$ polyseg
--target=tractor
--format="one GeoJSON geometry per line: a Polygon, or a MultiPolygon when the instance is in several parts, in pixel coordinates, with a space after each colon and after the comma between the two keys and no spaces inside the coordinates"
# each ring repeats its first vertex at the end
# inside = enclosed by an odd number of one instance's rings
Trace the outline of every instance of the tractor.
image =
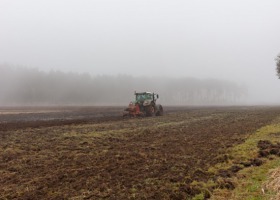
{"type": "Polygon", "coordinates": [[[157,99],[159,99],[159,95],[154,93],[148,92],[135,92],[135,101],[131,102],[130,103],[128,107],[124,110],[123,117],[127,116],[131,117],[142,116],[140,117],[148,116],[146,117],[153,116],[162,116],[163,114],[163,108],[160,104],[156,104],[157,99]]]}

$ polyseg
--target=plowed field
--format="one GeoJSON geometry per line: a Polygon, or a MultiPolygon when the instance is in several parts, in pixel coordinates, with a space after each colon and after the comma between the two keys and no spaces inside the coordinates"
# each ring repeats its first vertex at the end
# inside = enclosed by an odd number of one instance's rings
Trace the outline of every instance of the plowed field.
{"type": "MultiPolygon", "coordinates": [[[[207,171],[210,167],[227,160],[227,152],[230,147],[242,143],[248,135],[280,116],[280,107],[245,107],[181,108],[168,108],[164,116],[158,117],[123,119],[119,116],[123,109],[117,108],[56,108],[44,110],[36,109],[2,109],[0,116],[0,199],[180,199],[189,198],[201,192],[198,187],[193,187],[194,182],[200,183],[220,180],[220,175],[207,171]]],[[[232,187],[227,182],[221,183],[220,187],[232,187]]]]}

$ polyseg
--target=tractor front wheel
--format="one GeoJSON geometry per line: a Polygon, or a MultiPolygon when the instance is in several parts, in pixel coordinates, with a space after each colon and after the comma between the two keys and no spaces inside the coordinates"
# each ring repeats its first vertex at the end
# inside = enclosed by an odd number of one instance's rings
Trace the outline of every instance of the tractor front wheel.
{"type": "Polygon", "coordinates": [[[163,107],[161,105],[157,105],[158,107],[156,114],[156,116],[162,116],[163,114],[163,107]]]}
{"type": "Polygon", "coordinates": [[[146,116],[150,117],[148,116],[154,116],[155,112],[155,108],[154,107],[150,105],[151,106],[147,106],[145,110],[146,110],[146,116]]]}

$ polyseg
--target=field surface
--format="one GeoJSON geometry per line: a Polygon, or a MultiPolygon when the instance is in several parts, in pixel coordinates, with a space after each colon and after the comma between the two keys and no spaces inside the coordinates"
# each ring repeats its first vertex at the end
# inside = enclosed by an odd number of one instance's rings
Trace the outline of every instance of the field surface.
{"type": "Polygon", "coordinates": [[[76,108],[66,107],[64,108],[0,108],[0,199],[187,199],[203,192],[203,183],[213,182],[213,190],[215,182],[219,181],[219,187],[231,188],[231,183],[220,181],[225,175],[209,171],[210,168],[227,160],[228,150],[232,147],[242,143],[247,137],[258,129],[270,123],[280,116],[280,107],[204,107],[190,108],[168,107],[164,116],[158,117],[125,119],[121,117],[123,107],[86,107],[76,108]]]}

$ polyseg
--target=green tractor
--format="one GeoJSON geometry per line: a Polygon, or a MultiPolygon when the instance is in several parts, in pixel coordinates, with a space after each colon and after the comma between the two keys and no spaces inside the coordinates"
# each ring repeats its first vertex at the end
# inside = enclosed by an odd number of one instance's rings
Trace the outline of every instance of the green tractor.
{"type": "Polygon", "coordinates": [[[135,92],[135,97],[136,95],[135,101],[131,102],[130,101],[129,107],[124,110],[125,111],[123,115],[124,116],[136,117],[137,116],[162,116],[163,114],[163,109],[162,105],[158,104],[156,104],[156,102],[159,97],[159,95],[154,93],[148,92],[140,92],[142,93],[135,92]]]}

